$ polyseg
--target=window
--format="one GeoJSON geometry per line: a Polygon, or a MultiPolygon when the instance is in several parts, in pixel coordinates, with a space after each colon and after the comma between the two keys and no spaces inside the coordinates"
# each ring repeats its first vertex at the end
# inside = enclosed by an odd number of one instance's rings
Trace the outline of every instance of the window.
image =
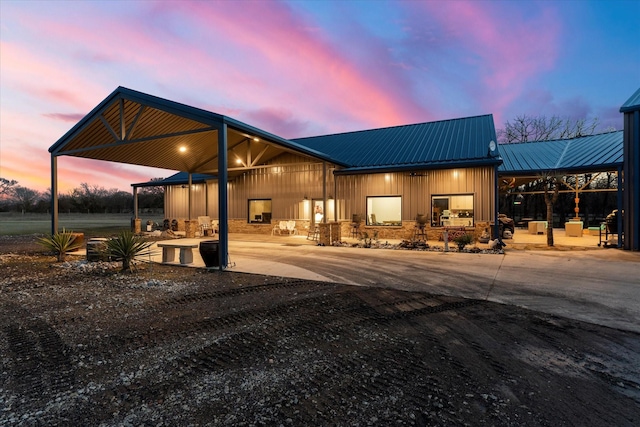
{"type": "Polygon", "coordinates": [[[474,198],[473,194],[464,194],[462,195],[442,195],[432,196],[432,226],[474,226],[474,198]]]}
{"type": "Polygon", "coordinates": [[[367,225],[392,226],[402,226],[401,203],[401,196],[376,196],[374,197],[367,197],[367,225]]]}
{"type": "Polygon", "coordinates": [[[248,202],[248,223],[259,223],[270,224],[271,222],[272,203],[271,199],[250,199],[248,202]]]}

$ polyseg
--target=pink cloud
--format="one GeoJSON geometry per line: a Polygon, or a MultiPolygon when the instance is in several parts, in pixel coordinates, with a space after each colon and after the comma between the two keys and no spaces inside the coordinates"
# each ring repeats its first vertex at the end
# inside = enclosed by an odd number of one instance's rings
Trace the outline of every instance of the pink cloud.
{"type": "Polygon", "coordinates": [[[463,58],[470,70],[477,70],[480,79],[477,83],[476,96],[495,114],[497,124],[502,122],[502,111],[522,94],[528,84],[539,75],[552,69],[558,56],[558,47],[561,30],[561,23],[555,11],[545,5],[533,12],[516,12],[508,3],[491,4],[484,2],[455,1],[457,2],[424,2],[420,4],[429,15],[434,16],[445,29],[451,41],[468,54],[463,58]]]}
{"type": "Polygon", "coordinates": [[[85,115],[83,114],[76,114],[54,113],[44,113],[43,116],[51,119],[74,123],[74,124],[82,119],[85,115]]]}
{"type": "MultiPolygon", "coordinates": [[[[259,82],[273,81],[275,87],[283,87],[278,83],[288,83],[291,93],[280,91],[275,99],[271,93],[270,103],[304,105],[304,113],[314,117],[338,116],[328,108],[337,110],[350,121],[357,121],[367,125],[381,126],[393,124],[406,123],[406,118],[415,116],[415,112],[406,106],[407,102],[392,96],[378,85],[376,81],[323,39],[318,31],[309,31],[310,25],[294,15],[287,6],[273,2],[256,2],[249,8],[239,8],[230,3],[181,2],[180,6],[201,25],[216,28],[219,34],[224,34],[226,42],[259,58],[264,67],[259,82]],[[251,27],[247,22],[260,22],[259,30],[251,27]]],[[[260,83],[258,89],[264,90],[268,84],[260,83]]],[[[260,97],[259,93],[253,92],[251,98],[260,97]]]]}

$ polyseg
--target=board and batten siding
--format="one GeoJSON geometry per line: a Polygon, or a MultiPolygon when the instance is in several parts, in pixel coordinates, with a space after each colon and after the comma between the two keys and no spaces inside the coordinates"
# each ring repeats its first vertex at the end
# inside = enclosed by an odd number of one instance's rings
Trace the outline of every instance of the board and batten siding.
{"type": "Polygon", "coordinates": [[[340,220],[350,220],[352,214],[366,215],[366,196],[402,196],[402,221],[414,220],[417,214],[424,214],[431,217],[431,195],[441,195],[474,194],[474,221],[491,221],[494,217],[494,202],[495,192],[494,175],[494,167],[466,168],[417,171],[413,174],[408,172],[350,175],[339,175],[336,180],[338,203],[338,216],[340,220]]]}
{"type": "MultiPolygon", "coordinates": [[[[366,215],[366,196],[402,196],[402,221],[413,221],[418,213],[431,217],[431,195],[474,194],[474,221],[492,221],[494,217],[495,184],[493,167],[484,167],[415,171],[414,173],[405,172],[333,176],[334,166],[328,164],[326,176],[327,182],[327,197],[336,199],[338,220],[347,221],[355,214],[366,215]]],[[[229,205],[229,219],[248,219],[248,199],[272,199],[272,219],[309,219],[308,203],[303,200],[323,199],[323,167],[322,163],[291,154],[284,154],[272,166],[251,170],[229,181],[228,185],[229,205]]],[[[217,181],[210,181],[205,184],[194,184],[192,195],[192,219],[205,215],[218,218],[218,208],[217,181]]],[[[167,186],[165,196],[165,214],[167,218],[188,218],[188,189],[184,186],[167,186]]]]}
{"type": "MultiPolygon", "coordinates": [[[[290,154],[285,154],[278,157],[278,162],[269,167],[252,170],[229,182],[229,219],[236,219],[247,218],[248,212],[248,199],[272,199],[272,219],[308,219],[309,213],[304,211],[304,201],[305,195],[308,200],[323,198],[323,165],[319,162],[290,154]]],[[[333,165],[327,164],[326,170],[327,190],[327,197],[334,196],[334,188],[333,165]]]]}
{"type": "MultiPolygon", "coordinates": [[[[165,187],[164,210],[166,218],[173,219],[188,219],[189,215],[189,197],[187,185],[174,185],[165,187]]],[[[206,207],[207,193],[204,182],[196,184],[192,184],[191,200],[192,204],[191,218],[196,220],[198,216],[207,215],[205,205],[206,207]]],[[[216,193],[209,192],[209,195],[214,194],[217,199],[217,185],[216,188],[216,193]]]]}

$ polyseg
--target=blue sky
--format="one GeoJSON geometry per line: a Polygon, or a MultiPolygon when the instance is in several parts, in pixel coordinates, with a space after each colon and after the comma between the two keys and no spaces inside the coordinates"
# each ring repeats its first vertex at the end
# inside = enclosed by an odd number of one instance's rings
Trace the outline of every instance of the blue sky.
{"type": "MultiPolygon", "coordinates": [[[[601,119],[601,129],[623,127],[619,108],[640,86],[640,1],[287,1],[201,2],[141,1],[0,1],[0,176],[41,191],[48,187],[50,158],[46,149],[119,85],[224,114],[287,138],[291,138],[493,113],[497,129],[519,114],[601,119]]],[[[59,161],[61,190],[76,188],[81,182],[128,190],[129,184],[172,173],[65,157],[59,161]]]]}

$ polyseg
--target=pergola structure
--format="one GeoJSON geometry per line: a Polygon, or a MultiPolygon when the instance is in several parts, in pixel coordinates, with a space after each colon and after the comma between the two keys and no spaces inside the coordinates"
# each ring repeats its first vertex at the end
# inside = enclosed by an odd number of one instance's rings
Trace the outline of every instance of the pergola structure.
{"type": "MultiPolygon", "coordinates": [[[[553,176],[558,178],[563,188],[558,193],[573,193],[576,206],[574,210],[577,220],[579,212],[580,194],[588,192],[617,192],[617,209],[622,212],[623,192],[622,170],[623,164],[623,130],[563,140],[500,144],[500,151],[503,161],[499,168],[500,189],[503,194],[510,189],[519,187],[530,182],[553,176]],[[590,183],[597,178],[600,173],[613,172],[617,177],[617,189],[588,189],[590,183]],[[589,175],[583,184],[579,184],[578,175],[589,175]],[[575,182],[564,180],[568,176],[575,176],[575,182]]],[[[622,247],[622,215],[618,215],[618,245],[622,247]]],[[[542,191],[518,192],[518,194],[544,194],[543,190],[542,191]]]]}
{"type": "Polygon", "coordinates": [[[218,180],[219,226],[219,263],[221,270],[227,266],[228,254],[228,204],[227,183],[229,178],[248,170],[263,167],[269,161],[285,152],[291,152],[336,165],[343,165],[326,155],[228,117],[122,87],[118,87],[49,149],[51,156],[52,232],[58,232],[58,209],[57,160],[58,156],[71,156],[187,172],[191,182],[191,174],[198,173],[216,175],[218,180]]]}

